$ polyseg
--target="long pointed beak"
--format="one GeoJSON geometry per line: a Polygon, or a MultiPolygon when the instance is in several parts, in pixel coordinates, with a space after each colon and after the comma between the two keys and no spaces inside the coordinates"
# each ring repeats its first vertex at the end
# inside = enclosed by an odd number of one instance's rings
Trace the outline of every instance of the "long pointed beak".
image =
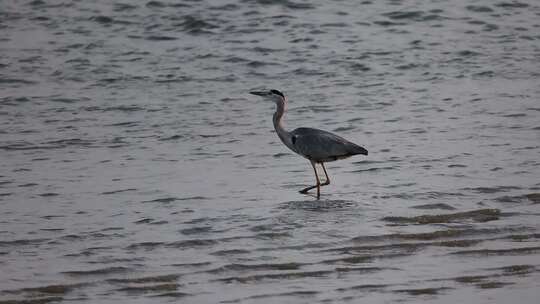
{"type": "Polygon", "coordinates": [[[252,91],[248,93],[259,96],[266,96],[268,93],[264,91],[252,91]]]}

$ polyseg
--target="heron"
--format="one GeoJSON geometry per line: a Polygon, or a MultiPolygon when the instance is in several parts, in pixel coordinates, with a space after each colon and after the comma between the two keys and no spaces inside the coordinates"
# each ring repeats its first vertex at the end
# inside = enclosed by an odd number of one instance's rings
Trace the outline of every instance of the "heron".
{"type": "Polygon", "coordinates": [[[308,194],[308,190],[317,189],[317,199],[320,199],[320,188],[330,184],[330,180],[324,164],[325,163],[347,158],[357,154],[368,155],[368,151],[364,148],[341,137],[332,133],[320,129],[301,127],[290,132],[284,129],[282,122],[287,103],[287,99],[283,93],[277,90],[273,89],[266,91],[253,91],[249,94],[260,96],[275,103],[277,107],[273,117],[273,124],[276,132],[281,141],[292,151],[309,160],[313,168],[315,174],[316,184],[298,191],[303,194],[308,194]],[[325,180],[322,184],[317,171],[316,164],[320,164],[325,174],[325,180]]]}

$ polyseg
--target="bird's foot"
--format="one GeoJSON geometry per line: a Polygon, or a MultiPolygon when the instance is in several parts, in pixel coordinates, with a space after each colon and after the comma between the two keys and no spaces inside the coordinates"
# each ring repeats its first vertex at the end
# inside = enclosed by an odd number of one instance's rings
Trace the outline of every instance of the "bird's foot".
{"type": "Polygon", "coordinates": [[[311,187],[307,187],[299,191],[299,193],[304,194],[308,194],[308,191],[317,187],[318,186],[309,186],[311,187]]]}

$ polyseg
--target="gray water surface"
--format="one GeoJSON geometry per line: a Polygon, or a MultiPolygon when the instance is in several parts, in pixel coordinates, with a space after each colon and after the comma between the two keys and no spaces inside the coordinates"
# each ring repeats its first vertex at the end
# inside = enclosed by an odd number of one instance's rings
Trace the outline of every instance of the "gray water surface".
{"type": "Polygon", "coordinates": [[[537,303],[540,291],[540,5],[535,1],[242,1],[3,1],[0,7],[0,303],[158,303],[167,302],[208,303],[504,303],[537,303]],[[260,88],[280,89],[291,101],[285,120],[286,128],[313,127],[331,131],[367,148],[370,153],[326,165],[333,183],[323,188],[321,200],[297,192],[315,181],[309,162],[286,149],[273,131],[271,117],[275,106],[247,93],[260,88]]]}

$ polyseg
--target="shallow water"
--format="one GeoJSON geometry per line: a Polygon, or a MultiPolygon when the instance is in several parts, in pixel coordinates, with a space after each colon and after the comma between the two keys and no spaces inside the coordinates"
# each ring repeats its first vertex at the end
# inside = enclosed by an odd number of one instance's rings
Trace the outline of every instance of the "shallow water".
{"type": "Polygon", "coordinates": [[[430,1],[410,3],[403,1],[193,1],[1,1],[0,29],[0,303],[95,302],[136,303],[185,301],[191,303],[295,303],[368,302],[507,303],[518,298],[521,303],[537,303],[540,274],[540,103],[540,7],[536,1],[430,1]],[[323,188],[321,200],[296,192],[313,181],[310,163],[286,150],[274,133],[271,121],[274,106],[246,93],[257,88],[278,88],[290,96],[286,127],[310,126],[332,131],[367,148],[371,154],[327,164],[332,184],[323,188]]]}

